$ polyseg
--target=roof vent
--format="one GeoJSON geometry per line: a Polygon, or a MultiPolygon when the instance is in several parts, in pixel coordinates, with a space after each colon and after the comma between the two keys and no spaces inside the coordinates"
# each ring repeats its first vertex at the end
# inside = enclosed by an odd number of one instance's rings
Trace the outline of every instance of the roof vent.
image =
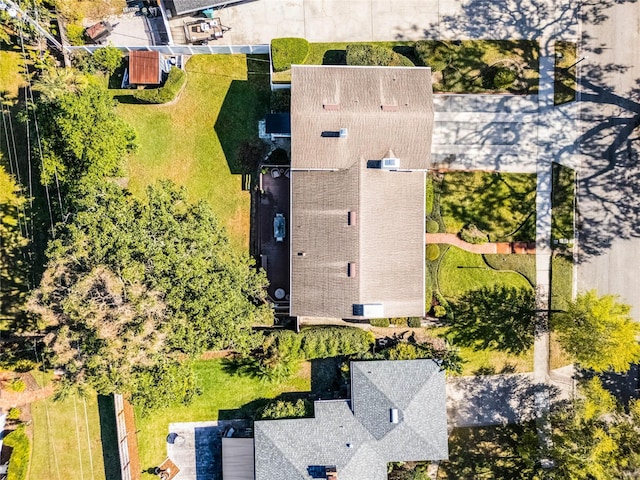
{"type": "Polygon", "coordinates": [[[394,408],[391,408],[390,411],[390,423],[397,424],[399,420],[398,409],[394,408]]]}
{"type": "Polygon", "coordinates": [[[398,111],[398,107],[397,105],[383,104],[381,107],[382,111],[387,112],[396,112],[398,111]]]}
{"type": "Polygon", "coordinates": [[[342,138],[347,138],[348,134],[348,132],[347,128],[340,128],[339,133],[339,137],[342,138]]]}
{"type": "Polygon", "coordinates": [[[340,110],[340,105],[338,104],[323,104],[323,109],[329,111],[336,111],[340,110]]]}
{"type": "Polygon", "coordinates": [[[381,162],[381,166],[380,167],[381,169],[390,170],[395,170],[399,168],[400,166],[400,162],[398,158],[383,158],[381,162]]]}

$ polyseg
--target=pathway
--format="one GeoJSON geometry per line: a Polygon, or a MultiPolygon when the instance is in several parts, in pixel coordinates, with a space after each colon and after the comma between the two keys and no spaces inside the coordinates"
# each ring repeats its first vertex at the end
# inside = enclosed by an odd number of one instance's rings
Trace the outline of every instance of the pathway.
{"type": "Polygon", "coordinates": [[[452,245],[469,252],[477,254],[494,254],[498,253],[498,244],[489,242],[482,244],[474,244],[466,242],[454,234],[442,233],[434,233],[432,234],[428,233],[424,235],[426,244],[445,244],[452,245]]]}
{"type": "Polygon", "coordinates": [[[472,253],[481,254],[536,254],[535,248],[531,248],[530,242],[487,242],[483,244],[473,244],[463,240],[455,234],[441,233],[436,233],[432,234],[428,233],[425,236],[425,244],[446,244],[455,246],[461,249],[472,253]]]}

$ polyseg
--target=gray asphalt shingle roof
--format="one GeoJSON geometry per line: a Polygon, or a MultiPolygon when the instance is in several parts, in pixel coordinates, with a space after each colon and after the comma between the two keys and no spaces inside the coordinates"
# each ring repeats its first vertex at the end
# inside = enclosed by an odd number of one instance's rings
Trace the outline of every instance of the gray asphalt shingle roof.
{"type": "Polygon", "coordinates": [[[446,413],[445,375],[433,360],[351,362],[352,400],[319,401],[315,403],[315,419],[259,421],[254,423],[255,445],[255,480],[309,480],[320,477],[326,466],[336,465],[339,480],[387,480],[387,462],[447,459],[448,455],[446,413]],[[398,423],[390,423],[390,411],[393,407],[399,410],[398,423]]]}

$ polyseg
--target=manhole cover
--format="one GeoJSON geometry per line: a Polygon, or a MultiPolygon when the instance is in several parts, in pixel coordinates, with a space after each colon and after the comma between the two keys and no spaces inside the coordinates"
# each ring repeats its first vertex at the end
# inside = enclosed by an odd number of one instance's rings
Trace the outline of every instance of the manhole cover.
{"type": "Polygon", "coordinates": [[[276,299],[280,300],[284,299],[285,295],[285,290],[281,288],[277,288],[274,294],[276,299]]]}

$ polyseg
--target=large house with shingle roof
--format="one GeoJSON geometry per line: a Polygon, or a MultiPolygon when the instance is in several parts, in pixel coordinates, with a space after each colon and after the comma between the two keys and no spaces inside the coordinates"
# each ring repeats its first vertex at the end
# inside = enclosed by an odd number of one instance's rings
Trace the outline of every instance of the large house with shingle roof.
{"type": "Polygon", "coordinates": [[[261,421],[254,423],[255,480],[305,480],[318,479],[351,480],[386,480],[388,462],[438,460],[448,459],[445,374],[434,360],[412,360],[408,361],[372,361],[351,363],[351,400],[315,401],[315,418],[261,421]]]}
{"type": "Polygon", "coordinates": [[[425,309],[425,176],[430,158],[432,129],[434,118],[430,68],[347,67],[343,66],[297,66],[292,66],[291,105],[291,210],[290,227],[291,273],[290,311],[292,316],[351,318],[366,318],[423,316],[425,309]]]}

